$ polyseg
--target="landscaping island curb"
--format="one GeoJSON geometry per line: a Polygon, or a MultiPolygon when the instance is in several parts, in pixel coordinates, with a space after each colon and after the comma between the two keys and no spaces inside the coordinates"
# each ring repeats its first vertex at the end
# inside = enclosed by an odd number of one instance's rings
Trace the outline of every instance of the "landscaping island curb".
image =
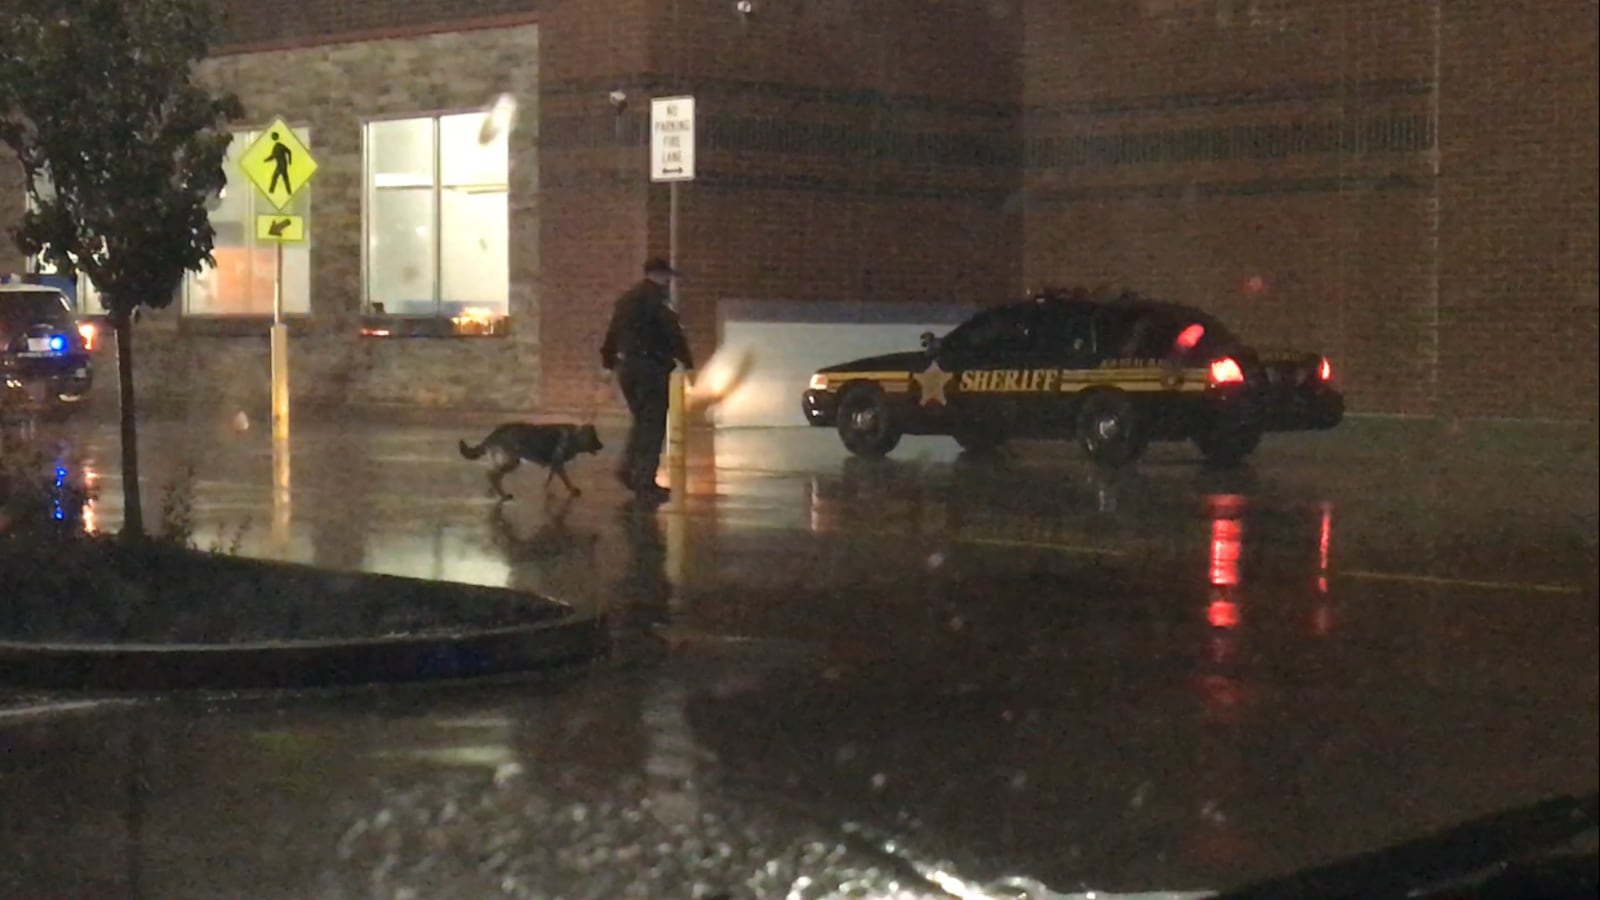
{"type": "Polygon", "coordinates": [[[128,692],[197,689],[299,689],[485,677],[536,671],[591,659],[610,649],[605,616],[578,612],[566,603],[523,591],[379,574],[323,570],[303,565],[159,548],[129,548],[103,544],[75,546],[63,563],[63,579],[27,594],[18,589],[0,605],[0,687],[128,692]],[[92,566],[96,579],[71,580],[92,566]]]}
{"type": "Polygon", "coordinates": [[[40,644],[0,642],[0,685],[39,689],[113,691],[150,691],[203,689],[301,689],[468,678],[536,671],[587,660],[606,653],[609,636],[602,617],[576,615],[549,622],[479,631],[411,635],[370,639],[193,645],[119,644],[40,644]]]}

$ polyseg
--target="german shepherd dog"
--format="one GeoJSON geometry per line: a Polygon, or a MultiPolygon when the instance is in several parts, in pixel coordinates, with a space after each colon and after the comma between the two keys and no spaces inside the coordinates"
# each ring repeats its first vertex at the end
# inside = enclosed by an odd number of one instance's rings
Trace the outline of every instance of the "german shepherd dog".
{"type": "Polygon", "coordinates": [[[502,479],[526,460],[546,467],[549,471],[544,485],[547,491],[553,478],[559,477],[571,496],[580,496],[582,492],[569,478],[564,466],[582,453],[594,454],[602,450],[603,446],[593,425],[508,423],[496,427],[476,446],[459,441],[459,451],[465,459],[476,460],[488,453],[491,463],[488,479],[492,491],[500,501],[510,500],[514,496],[504,490],[502,479]]]}

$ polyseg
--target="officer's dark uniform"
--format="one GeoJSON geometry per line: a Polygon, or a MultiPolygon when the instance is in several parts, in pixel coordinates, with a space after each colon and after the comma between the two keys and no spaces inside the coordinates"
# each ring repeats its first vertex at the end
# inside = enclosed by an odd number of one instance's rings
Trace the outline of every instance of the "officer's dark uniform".
{"type": "MultiPolygon", "coordinates": [[[[668,303],[668,286],[647,276],[618,298],[600,352],[604,368],[616,371],[633,420],[619,477],[631,490],[661,493],[665,490],[654,484],[665,433],[669,399],[669,377],[677,361],[690,370],[695,367],[679,319],[668,303]]],[[[664,259],[651,259],[644,265],[645,275],[661,278],[676,275],[664,259]]]]}

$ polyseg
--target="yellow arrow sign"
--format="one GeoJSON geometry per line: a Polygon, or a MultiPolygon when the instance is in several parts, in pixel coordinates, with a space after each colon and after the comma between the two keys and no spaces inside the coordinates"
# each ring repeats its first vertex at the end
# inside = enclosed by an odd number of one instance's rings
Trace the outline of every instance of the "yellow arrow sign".
{"type": "Polygon", "coordinates": [[[296,215],[275,215],[257,215],[256,220],[256,235],[259,240],[292,243],[304,242],[306,238],[304,217],[296,215]]]}
{"type": "Polygon", "coordinates": [[[296,194],[301,191],[317,170],[317,163],[303,142],[281,118],[276,118],[249,147],[239,161],[241,171],[277,209],[283,209],[296,194]]]}

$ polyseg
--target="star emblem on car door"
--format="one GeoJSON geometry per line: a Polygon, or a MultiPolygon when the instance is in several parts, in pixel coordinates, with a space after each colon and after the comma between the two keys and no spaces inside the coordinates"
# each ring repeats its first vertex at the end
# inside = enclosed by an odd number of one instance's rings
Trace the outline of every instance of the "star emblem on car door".
{"type": "Polygon", "coordinates": [[[920,389],[921,404],[926,406],[936,402],[941,405],[947,405],[945,391],[946,387],[953,378],[953,374],[942,370],[936,359],[922,372],[913,376],[920,389]]]}

